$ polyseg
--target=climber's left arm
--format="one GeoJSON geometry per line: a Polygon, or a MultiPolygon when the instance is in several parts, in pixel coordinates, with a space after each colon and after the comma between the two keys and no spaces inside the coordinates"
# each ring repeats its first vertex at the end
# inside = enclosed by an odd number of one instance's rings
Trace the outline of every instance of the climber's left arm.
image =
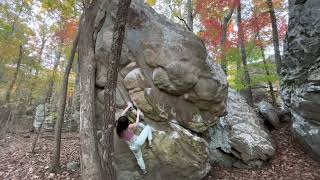
{"type": "Polygon", "coordinates": [[[129,103],[128,101],[127,106],[123,111],[121,114],[121,116],[124,116],[131,107],[133,107],[132,103],[130,101],[129,103]]]}

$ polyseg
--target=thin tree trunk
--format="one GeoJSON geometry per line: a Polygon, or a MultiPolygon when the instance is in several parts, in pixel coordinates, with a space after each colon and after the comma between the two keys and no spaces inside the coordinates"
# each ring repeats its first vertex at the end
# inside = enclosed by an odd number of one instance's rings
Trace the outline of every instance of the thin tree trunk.
{"type": "Polygon", "coordinates": [[[4,129],[5,134],[6,132],[10,132],[7,130],[7,128],[9,124],[12,120],[12,115],[13,111],[10,110],[10,112],[5,124],[4,129]]]}
{"type": "MultiPolygon", "coordinates": [[[[40,126],[38,131],[36,131],[36,136],[33,143],[32,148],[32,152],[36,154],[35,149],[37,142],[39,136],[42,130],[43,126],[44,122],[45,124],[46,112],[46,104],[49,103],[50,100],[48,91],[51,89],[49,88],[44,94],[44,115],[43,120],[40,126]]],[[[38,63],[40,63],[42,59],[42,55],[44,47],[45,47],[45,42],[46,44],[47,39],[44,39],[41,45],[41,47],[39,52],[38,63]]],[[[30,94],[31,99],[30,100],[30,104],[32,101],[32,95],[33,87],[37,86],[36,85],[36,80],[33,84],[32,82],[32,88],[30,94]]],[[[37,78],[39,72],[37,70],[35,74],[36,78],[37,78]]],[[[50,85],[50,82],[47,84],[50,85]]]]}
{"type": "Polygon", "coordinates": [[[186,8],[187,12],[187,23],[189,28],[188,28],[192,33],[193,31],[193,18],[194,20],[193,13],[193,7],[192,0],[187,0],[186,8]]]}
{"type": "MultiPolygon", "coordinates": [[[[236,62],[236,70],[238,76],[240,74],[242,61],[239,59],[237,59],[236,62]]],[[[240,49],[239,42],[237,45],[237,49],[240,49]]]]}
{"type": "Polygon", "coordinates": [[[80,78],[80,128],[81,166],[81,173],[82,179],[87,180],[103,180],[103,170],[100,163],[100,158],[98,148],[98,143],[96,135],[95,124],[95,82],[95,40],[93,36],[95,32],[95,20],[99,7],[99,2],[89,0],[85,0],[84,3],[85,8],[84,9],[83,19],[80,23],[80,33],[79,46],[80,78]]]}
{"type": "Polygon", "coordinates": [[[14,86],[15,86],[18,74],[20,69],[23,53],[23,47],[24,46],[20,45],[19,50],[19,55],[16,66],[16,69],[14,73],[13,78],[10,85],[8,91],[7,89],[6,98],[6,102],[8,103],[10,102],[11,94],[12,91],[14,86]]]}
{"type": "MultiPolygon", "coordinates": [[[[43,41],[42,41],[38,56],[37,63],[41,63],[42,59],[42,56],[43,52],[47,39],[45,38],[43,38],[43,41]]],[[[34,89],[36,85],[36,81],[34,81],[31,86],[30,92],[29,95],[29,99],[31,105],[32,103],[32,99],[33,101],[32,94],[34,89]]],[[[39,72],[38,71],[37,69],[35,73],[35,78],[37,78],[39,72]]],[[[32,68],[31,71],[30,73],[32,73],[32,68]]]]}
{"type": "Polygon", "coordinates": [[[228,63],[226,59],[226,44],[227,36],[227,32],[229,25],[230,20],[234,11],[235,7],[232,7],[229,12],[224,18],[222,26],[222,30],[221,43],[221,48],[222,52],[221,63],[222,68],[224,71],[227,76],[227,71],[228,63]]]}
{"type": "Polygon", "coordinates": [[[78,58],[76,68],[76,73],[77,73],[75,81],[74,90],[75,91],[73,99],[72,106],[74,111],[79,111],[80,109],[79,104],[80,98],[79,94],[80,96],[80,73],[79,69],[80,71],[79,60],[79,55],[78,58]]]}
{"type": "Polygon", "coordinates": [[[61,136],[62,129],[62,125],[64,120],[64,116],[66,103],[68,86],[69,75],[71,69],[79,39],[79,32],[78,32],[74,41],[69,59],[65,69],[63,83],[61,91],[61,93],[59,101],[58,118],[55,125],[55,143],[53,151],[53,156],[50,169],[49,171],[53,173],[59,173],[61,172],[60,159],[61,136]]]}
{"type": "Polygon", "coordinates": [[[31,150],[33,154],[36,154],[35,147],[36,149],[37,141],[38,139],[43,127],[44,122],[45,124],[46,114],[46,101],[44,104],[44,108],[43,119],[38,130],[36,130],[36,135],[33,142],[32,146],[32,150],[31,150]]]}
{"type": "Polygon", "coordinates": [[[273,4],[272,0],[267,0],[267,2],[269,9],[270,16],[272,27],[273,44],[274,46],[275,59],[277,70],[278,76],[280,73],[281,67],[281,63],[282,63],[279,45],[279,39],[278,34],[277,21],[275,13],[273,6],[273,4]]]}
{"type": "Polygon", "coordinates": [[[59,46],[58,54],[55,60],[54,65],[52,72],[52,74],[50,78],[49,79],[47,94],[48,93],[46,96],[48,99],[45,101],[50,102],[52,96],[54,85],[54,80],[58,66],[59,65],[62,53],[63,44],[63,40],[61,40],[60,43],[60,48],[59,46]]]}
{"type": "MultiPolygon", "coordinates": [[[[267,66],[266,58],[265,57],[265,53],[264,53],[265,51],[263,45],[260,44],[259,46],[260,46],[261,53],[263,61],[264,67],[266,74],[269,78],[270,75],[270,72],[267,66]]],[[[276,100],[273,87],[272,83],[268,78],[268,83],[270,91],[270,94],[272,98],[273,105],[275,106],[276,104],[276,100]]],[[[259,31],[257,33],[257,37],[259,42],[262,42],[261,39],[259,31]]]]}
{"type": "Polygon", "coordinates": [[[13,34],[15,30],[15,26],[16,22],[19,18],[23,9],[23,8],[25,4],[24,0],[22,0],[21,6],[20,6],[18,14],[14,19],[11,26],[11,31],[10,35],[12,35],[13,34]]]}
{"type": "Polygon", "coordinates": [[[122,47],[123,42],[125,33],[125,28],[127,20],[128,14],[128,10],[131,4],[131,0],[120,0],[119,3],[116,19],[114,26],[113,39],[111,47],[110,61],[109,59],[107,68],[108,67],[106,84],[104,89],[105,111],[104,121],[103,128],[102,140],[103,154],[106,156],[103,156],[103,167],[106,173],[106,179],[114,180],[116,179],[116,175],[114,159],[114,147],[113,138],[115,123],[115,96],[117,84],[118,70],[122,47]]]}
{"type": "Polygon", "coordinates": [[[239,3],[237,10],[237,16],[238,34],[238,38],[240,47],[241,55],[242,62],[244,70],[245,80],[246,85],[248,86],[245,91],[246,91],[246,95],[247,103],[251,106],[253,106],[253,101],[251,85],[251,81],[247,65],[247,61],[246,52],[244,41],[244,35],[242,27],[241,9],[241,3],[239,3]]]}
{"type": "MultiPolygon", "coordinates": [[[[38,56],[37,61],[37,63],[41,63],[42,59],[43,51],[45,47],[45,45],[47,41],[48,40],[44,37],[42,40],[38,56]]],[[[38,74],[38,70],[37,69],[35,73],[37,77],[38,74]]]]}
{"type": "MultiPolygon", "coordinates": [[[[172,16],[175,17],[181,21],[185,26],[187,30],[193,32],[193,19],[189,19],[189,17],[187,17],[187,20],[185,20],[182,16],[172,12],[174,12],[174,10],[171,6],[170,4],[169,7],[172,13],[172,16]],[[192,21],[192,27],[190,27],[189,23],[191,24],[192,21]],[[173,15],[174,14],[176,15],[173,15]]],[[[189,16],[189,13],[190,13],[188,7],[187,8],[187,12],[188,10],[187,14],[188,14],[187,16],[189,16]]],[[[187,1],[186,6],[188,6],[187,2],[188,3],[187,1]]],[[[190,15],[193,17],[193,14],[190,15]]]]}
{"type": "MultiPolygon", "coordinates": [[[[17,78],[21,63],[22,59],[22,45],[20,45],[19,50],[19,57],[17,63],[16,71],[14,75],[13,74],[13,79],[6,94],[6,102],[8,103],[10,102],[10,98],[11,94],[13,88],[16,83],[17,78]]],[[[11,27],[11,31],[9,35],[4,38],[7,39],[12,36],[15,30],[15,26],[16,22],[20,17],[21,13],[25,3],[24,4],[24,0],[22,0],[22,2],[20,6],[18,14],[13,20],[11,27]]]]}

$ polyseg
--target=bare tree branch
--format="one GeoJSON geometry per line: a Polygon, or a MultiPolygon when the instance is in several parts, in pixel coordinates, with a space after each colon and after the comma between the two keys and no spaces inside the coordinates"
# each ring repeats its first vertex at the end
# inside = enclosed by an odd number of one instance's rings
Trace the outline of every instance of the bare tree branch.
{"type": "MultiPolygon", "coordinates": [[[[189,31],[191,31],[191,29],[185,19],[184,20],[181,16],[175,15],[176,19],[177,18],[184,23],[184,24],[189,31]]],[[[174,11],[171,5],[169,5],[169,7],[172,13],[174,12],[174,11]]]]}

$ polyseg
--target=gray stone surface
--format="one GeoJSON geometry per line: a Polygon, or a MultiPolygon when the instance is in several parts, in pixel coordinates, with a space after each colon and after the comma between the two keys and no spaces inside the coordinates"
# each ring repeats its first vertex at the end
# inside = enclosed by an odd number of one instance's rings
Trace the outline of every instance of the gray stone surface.
{"type": "Polygon", "coordinates": [[[70,161],[72,162],[68,162],[67,165],[67,169],[70,171],[76,171],[80,169],[80,163],[75,161],[70,161]]]}
{"type": "MultiPolygon", "coordinates": [[[[173,118],[181,125],[196,132],[203,132],[211,125],[215,123],[219,116],[224,114],[228,86],[225,75],[222,72],[221,68],[217,66],[213,69],[208,66],[206,49],[202,41],[195,35],[183,29],[180,25],[172,23],[145,4],[134,0],[129,11],[129,19],[123,47],[124,48],[121,60],[120,74],[124,80],[119,80],[124,86],[130,98],[141,102],[136,102],[148,118],[158,121],[168,121],[173,118]]],[[[103,5],[104,10],[111,8],[107,13],[105,21],[101,30],[97,36],[96,49],[96,54],[98,58],[97,87],[105,83],[105,68],[98,66],[104,66],[107,62],[113,28],[116,1],[112,1],[103,5]]]]}
{"type": "Polygon", "coordinates": [[[160,124],[149,121],[147,123],[151,125],[158,131],[154,132],[153,148],[151,149],[146,146],[142,148],[143,157],[145,162],[148,173],[145,177],[139,174],[139,168],[133,155],[126,144],[115,134],[114,138],[116,153],[116,166],[118,174],[118,179],[139,179],[156,180],[179,179],[177,180],[190,179],[199,180],[206,176],[206,174],[210,171],[211,167],[208,160],[209,152],[207,142],[202,138],[193,134],[188,130],[180,126],[174,122],[164,124],[160,124]]]}
{"type": "Polygon", "coordinates": [[[257,114],[253,110],[246,102],[244,98],[240,94],[230,88],[229,90],[227,109],[228,115],[224,117],[220,118],[219,122],[213,127],[209,129],[209,139],[210,161],[211,163],[229,167],[231,166],[235,166],[240,168],[257,167],[261,166],[263,162],[269,159],[275,153],[275,149],[272,144],[271,138],[263,126],[262,120],[258,118],[257,114]]]}
{"type": "MultiPolygon", "coordinates": [[[[55,103],[57,103],[57,101],[52,101],[54,102],[48,103],[44,106],[44,104],[39,104],[36,108],[35,114],[33,120],[33,127],[37,130],[39,130],[42,123],[43,123],[42,128],[43,129],[47,131],[53,131],[54,129],[55,124],[58,117],[57,111],[57,107],[55,103]]],[[[80,116],[79,112],[77,110],[73,110],[71,106],[70,107],[66,107],[64,120],[63,125],[62,127],[64,131],[74,132],[78,131],[79,122],[80,116]]]]}
{"type": "Polygon", "coordinates": [[[294,0],[289,2],[289,29],[285,44],[281,70],[281,94],[286,108],[291,111],[293,119],[293,128],[295,136],[304,147],[318,157],[320,157],[320,47],[320,1],[316,0],[308,0],[300,1],[294,0]]]}
{"type": "Polygon", "coordinates": [[[261,101],[258,105],[259,111],[260,113],[266,121],[267,121],[275,128],[279,128],[280,124],[279,117],[278,119],[278,114],[276,110],[271,103],[270,103],[266,101],[261,101]]]}
{"type": "Polygon", "coordinates": [[[46,106],[43,104],[39,104],[36,108],[36,109],[33,126],[35,129],[39,130],[40,127],[43,122],[42,129],[52,130],[54,127],[54,123],[56,119],[56,113],[51,113],[50,110],[51,106],[47,104],[46,106]]]}
{"type": "MultiPolygon", "coordinates": [[[[213,63],[207,55],[206,49],[202,41],[194,34],[185,30],[182,26],[171,22],[163,16],[158,14],[150,7],[141,1],[133,0],[129,12],[129,17],[123,46],[117,90],[120,94],[116,96],[117,102],[131,101],[144,113],[146,121],[156,129],[153,150],[143,148],[144,157],[149,174],[143,179],[195,179],[202,179],[210,170],[208,145],[206,141],[196,134],[205,132],[212,125],[225,113],[228,83],[221,67],[213,63]]],[[[96,50],[98,68],[96,78],[97,91],[96,117],[98,124],[102,122],[103,106],[103,86],[106,82],[106,70],[105,65],[108,61],[117,6],[117,0],[110,0],[101,6],[96,22],[106,13],[106,17],[101,30],[97,35],[96,50]]],[[[141,179],[136,161],[126,145],[116,137],[115,144],[117,166],[119,179],[141,179]]],[[[122,107],[118,104],[117,116],[122,107]]]]}

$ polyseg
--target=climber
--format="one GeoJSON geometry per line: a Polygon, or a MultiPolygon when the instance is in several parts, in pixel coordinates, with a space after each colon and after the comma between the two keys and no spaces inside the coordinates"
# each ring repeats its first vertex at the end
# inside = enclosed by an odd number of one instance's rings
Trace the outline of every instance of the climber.
{"type": "Polygon", "coordinates": [[[146,126],[143,124],[139,122],[140,116],[143,116],[142,112],[138,109],[137,110],[137,114],[135,123],[130,124],[128,118],[126,114],[128,110],[132,109],[133,107],[132,103],[129,102],[128,105],[122,113],[120,118],[117,120],[116,131],[119,137],[123,140],[128,144],[130,149],[133,153],[141,170],[144,175],[147,173],[142,155],[141,148],[144,143],[148,138],[148,144],[151,149],[152,147],[152,128],[148,125],[146,126]],[[138,126],[142,128],[144,128],[143,129],[139,135],[134,135],[134,131],[138,126]]]}

